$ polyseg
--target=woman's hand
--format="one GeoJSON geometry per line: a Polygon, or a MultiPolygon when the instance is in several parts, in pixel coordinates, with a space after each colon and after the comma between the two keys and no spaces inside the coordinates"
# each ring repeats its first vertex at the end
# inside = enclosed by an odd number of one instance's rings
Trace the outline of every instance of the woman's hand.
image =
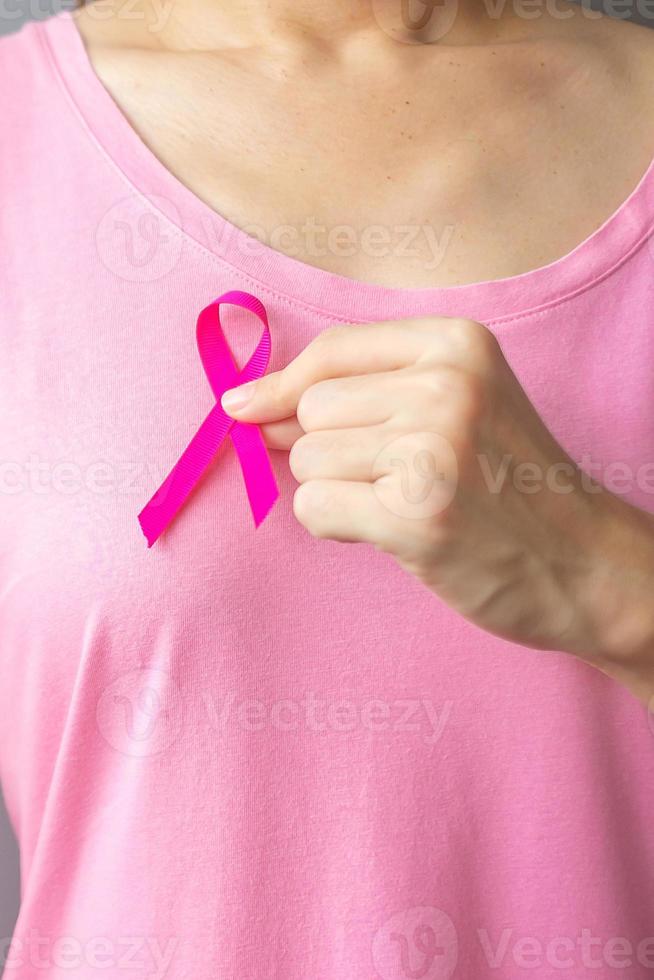
{"type": "Polygon", "coordinates": [[[635,687],[630,671],[646,669],[647,697],[654,672],[654,610],[649,591],[654,577],[654,519],[601,489],[579,470],[546,428],[507,363],[492,332],[473,320],[428,317],[392,322],[340,326],[324,331],[284,369],[232,391],[246,400],[240,407],[223,395],[223,408],[236,418],[261,424],[268,446],[290,450],[289,466],[299,485],[294,498],[294,514],[313,536],[348,542],[368,542],[393,555],[399,563],[474,624],[522,645],[576,654],[635,687]]]}

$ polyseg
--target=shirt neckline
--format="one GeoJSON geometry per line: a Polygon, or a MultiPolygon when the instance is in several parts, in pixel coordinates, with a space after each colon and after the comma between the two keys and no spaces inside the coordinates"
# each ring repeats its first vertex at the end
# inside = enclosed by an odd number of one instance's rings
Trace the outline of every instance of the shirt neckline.
{"type": "Polygon", "coordinates": [[[638,249],[654,228],[654,158],[634,189],[602,225],[568,253],[550,263],[511,277],[446,287],[395,287],[380,285],[329,272],[259,242],[212,209],[174,175],[146,145],[96,74],[70,10],[66,9],[31,26],[40,34],[54,69],[80,121],[98,149],[121,175],[133,192],[140,194],[168,225],[192,243],[228,266],[233,273],[268,293],[274,293],[318,314],[341,320],[379,320],[431,314],[468,317],[489,324],[519,320],[566,301],[606,278],[638,249]],[[173,206],[161,211],[156,198],[162,198],[173,206]],[[180,220],[169,217],[171,210],[180,220]]]}

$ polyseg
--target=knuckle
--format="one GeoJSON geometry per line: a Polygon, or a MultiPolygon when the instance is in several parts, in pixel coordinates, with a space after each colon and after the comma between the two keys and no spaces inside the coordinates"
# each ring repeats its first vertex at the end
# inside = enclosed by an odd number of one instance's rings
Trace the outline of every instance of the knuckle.
{"type": "Polygon", "coordinates": [[[422,396],[427,400],[428,404],[441,406],[443,402],[447,397],[449,387],[447,378],[442,370],[432,368],[429,370],[421,372],[419,379],[419,386],[422,396]]]}
{"type": "Polygon", "coordinates": [[[426,407],[432,418],[436,418],[445,429],[468,429],[476,426],[486,411],[487,397],[487,386],[484,376],[466,369],[450,367],[425,372],[421,380],[421,388],[426,407]]]}
{"type": "Polygon", "coordinates": [[[486,384],[483,377],[469,370],[451,366],[432,367],[428,370],[424,371],[419,375],[418,386],[421,408],[429,413],[428,418],[437,419],[444,424],[462,424],[466,425],[475,423],[483,413],[486,399],[486,384]]]}
{"type": "Polygon", "coordinates": [[[462,351],[482,359],[492,359],[499,350],[499,345],[493,333],[485,326],[477,321],[465,319],[454,319],[450,325],[450,334],[453,340],[462,351]]]}

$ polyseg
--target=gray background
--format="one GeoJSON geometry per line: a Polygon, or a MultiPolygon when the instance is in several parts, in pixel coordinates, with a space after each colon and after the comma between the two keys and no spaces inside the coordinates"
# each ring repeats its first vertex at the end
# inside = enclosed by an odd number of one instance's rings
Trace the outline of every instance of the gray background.
{"type": "MultiPolygon", "coordinates": [[[[11,936],[18,908],[19,894],[19,867],[18,854],[15,839],[6,814],[4,803],[0,796],[0,940],[7,939],[11,936]]],[[[4,951],[7,943],[2,943],[0,958],[0,972],[4,963],[4,951]]]]}
{"type": "MultiPolygon", "coordinates": [[[[0,796],[0,940],[11,935],[17,912],[19,897],[19,866],[15,838],[9,823],[3,802],[0,796]]],[[[22,23],[30,19],[42,19],[62,9],[75,6],[68,0],[53,2],[46,0],[0,0],[0,34],[7,34],[19,29],[22,23]]],[[[604,9],[607,13],[622,17],[629,13],[628,19],[650,26],[654,24],[654,0],[593,0],[591,6],[595,9],[604,9]]],[[[0,971],[3,961],[4,943],[0,948],[0,971]]]]}

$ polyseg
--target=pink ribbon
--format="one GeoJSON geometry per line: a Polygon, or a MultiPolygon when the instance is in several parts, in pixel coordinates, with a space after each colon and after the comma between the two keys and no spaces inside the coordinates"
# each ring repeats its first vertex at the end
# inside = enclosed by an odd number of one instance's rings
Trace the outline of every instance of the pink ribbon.
{"type": "Polygon", "coordinates": [[[217,298],[199,314],[196,333],[199,352],[205,372],[217,401],[168,476],[137,517],[150,548],[173,519],[208,466],[226,437],[230,436],[239,459],[254,520],[258,528],[280,495],[261,432],[257,425],[234,420],[224,412],[220,404],[221,395],[225,390],[261,377],[266,371],[270,359],[271,340],[265,307],[254,295],[238,291],[230,291],[217,298]],[[223,303],[237,305],[252,312],[262,321],[264,328],[256,349],[240,373],[237,368],[222,330],[219,307],[223,303]]]}

